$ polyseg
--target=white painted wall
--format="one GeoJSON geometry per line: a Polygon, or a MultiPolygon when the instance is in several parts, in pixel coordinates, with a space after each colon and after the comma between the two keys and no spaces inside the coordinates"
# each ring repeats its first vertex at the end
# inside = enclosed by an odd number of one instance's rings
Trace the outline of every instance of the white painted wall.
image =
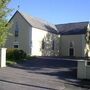
{"type": "Polygon", "coordinates": [[[32,27],[32,48],[31,55],[34,56],[34,55],[37,56],[41,56],[42,54],[41,50],[40,50],[42,46],[40,45],[42,45],[42,41],[44,37],[45,37],[48,32],[35,28],[32,27]]]}
{"type": "Polygon", "coordinates": [[[48,31],[38,29],[33,27],[29,24],[28,24],[24,18],[18,13],[17,12],[10,22],[12,23],[12,26],[10,32],[12,35],[13,36],[9,36],[7,41],[6,43],[6,47],[9,48],[14,48],[14,44],[17,43],[18,43],[19,47],[19,49],[25,50],[24,51],[28,54],[34,56],[34,55],[39,56],[46,55],[44,56],[49,55],[52,53],[52,55],[55,54],[57,55],[59,49],[58,48],[59,46],[57,37],[59,36],[54,34],[48,32],[48,31]],[[50,44],[46,44],[46,46],[44,50],[41,50],[42,44],[43,37],[44,38],[49,38],[47,37],[50,33],[50,37],[52,40],[55,39],[55,49],[53,52],[51,49],[52,46],[50,45],[52,44],[50,40],[49,43],[50,44]],[[17,36],[16,38],[15,36],[16,22],[18,24],[19,34],[18,38],[17,36]],[[47,45],[49,48],[48,50],[47,45]]]}
{"type": "Polygon", "coordinates": [[[61,50],[60,48],[61,54],[61,56],[69,56],[69,54],[70,42],[74,42],[74,53],[76,57],[84,57],[85,55],[84,51],[86,43],[85,42],[85,35],[81,34],[82,35],[63,35],[62,34],[60,43],[61,47],[60,45],[61,50]]]}
{"type": "Polygon", "coordinates": [[[90,65],[87,65],[86,70],[86,79],[90,79],[90,65]]]}
{"type": "Polygon", "coordinates": [[[77,70],[77,78],[82,79],[86,79],[86,64],[87,64],[85,60],[80,60],[78,61],[77,70]]]}
{"type": "Polygon", "coordinates": [[[90,62],[89,60],[80,60],[78,61],[77,72],[77,78],[80,79],[90,79],[90,65],[87,64],[87,62],[90,62]]]}
{"type": "Polygon", "coordinates": [[[31,50],[30,51],[31,47],[30,49],[31,45],[30,46],[31,42],[32,37],[31,39],[32,36],[31,33],[32,35],[32,28],[26,21],[18,12],[12,19],[10,22],[12,25],[10,32],[12,35],[8,37],[5,47],[6,45],[6,48],[14,48],[14,43],[18,43],[19,45],[19,49],[22,49],[24,51],[28,54],[30,54],[31,50]],[[17,36],[16,38],[15,36],[16,22],[18,24],[19,34],[18,38],[17,36]]]}
{"type": "Polygon", "coordinates": [[[42,30],[32,27],[32,48],[31,55],[34,56],[34,55],[37,56],[58,56],[59,54],[59,42],[58,35],[50,33],[46,31],[42,30]],[[55,42],[55,48],[56,49],[52,50],[52,43],[53,39],[55,42]],[[42,42],[43,38],[45,42],[45,47],[46,48],[42,49],[42,42]]]}
{"type": "Polygon", "coordinates": [[[6,48],[1,48],[0,51],[0,67],[6,67],[6,48]]]}

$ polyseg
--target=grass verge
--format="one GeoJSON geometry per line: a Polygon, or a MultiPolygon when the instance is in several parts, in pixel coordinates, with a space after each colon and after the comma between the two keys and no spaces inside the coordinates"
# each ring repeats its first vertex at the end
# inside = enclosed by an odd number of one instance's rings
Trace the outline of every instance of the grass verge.
{"type": "Polygon", "coordinates": [[[17,63],[16,61],[12,60],[7,60],[6,63],[8,65],[13,65],[17,63]]]}

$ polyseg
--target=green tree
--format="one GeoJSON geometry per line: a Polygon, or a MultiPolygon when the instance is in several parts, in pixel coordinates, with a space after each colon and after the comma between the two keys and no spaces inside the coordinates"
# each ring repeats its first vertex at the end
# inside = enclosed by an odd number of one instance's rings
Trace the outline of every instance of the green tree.
{"type": "Polygon", "coordinates": [[[8,8],[8,5],[11,0],[0,0],[0,48],[4,46],[7,39],[8,34],[9,36],[9,31],[10,25],[8,23],[7,16],[11,11],[12,10],[8,8]]]}
{"type": "Polygon", "coordinates": [[[85,34],[86,46],[86,54],[85,54],[88,59],[88,54],[90,51],[90,24],[89,22],[87,29],[86,36],[85,34]]]}

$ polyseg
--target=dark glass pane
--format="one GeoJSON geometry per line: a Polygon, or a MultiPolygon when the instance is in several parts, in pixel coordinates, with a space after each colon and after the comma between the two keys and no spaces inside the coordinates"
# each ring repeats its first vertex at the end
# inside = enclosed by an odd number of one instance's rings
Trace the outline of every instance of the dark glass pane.
{"type": "Polygon", "coordinates": [[[54,50],[54,40],[52,43],[52,50],[54,50]]]}
{"type": "Polygon", "coordinates": [[[18,31],[15,31],[15,37],[18,37],[18,31]]]}
{"type": "Polygon", "coordinates": [[[42,40],[42,49],[44,49],[45,45],[44,44],[44,40],[42,40]]]}
{"type": "Polygon", "coordinates": [[[14,45],[14,48],[18,48],[18,45],[14,45]]]}

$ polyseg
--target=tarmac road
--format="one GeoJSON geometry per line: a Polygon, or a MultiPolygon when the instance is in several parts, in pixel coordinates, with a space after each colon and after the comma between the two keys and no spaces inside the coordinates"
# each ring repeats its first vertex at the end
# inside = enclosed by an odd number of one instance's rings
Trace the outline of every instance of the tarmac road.
{"type": "Polygon", "coordinates": [[[0,71],[0,90],[90,90],[89,85],[90,87],[90,81],[86,81],[78,80],[76,75],[77,75],[76,73],[77,61],[70,60],[66,60],[59,58],[60,59],[53,58],[55,59],[45,58],[33,58],[32,60],[28,60],[22,63],[16,64],[17,65],[8,66],[5,68],[1,68],[0,71]]]}

